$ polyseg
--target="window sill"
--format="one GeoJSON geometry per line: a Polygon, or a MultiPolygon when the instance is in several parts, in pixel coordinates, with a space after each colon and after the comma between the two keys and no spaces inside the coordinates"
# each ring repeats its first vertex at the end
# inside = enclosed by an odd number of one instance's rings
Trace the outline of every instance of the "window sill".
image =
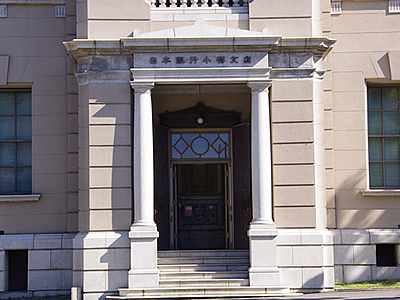
{"type": "Polygon", "coordinates": [[[387,189],[389,190],[381,189],[375,189],[377,190],[371,189],[367,189],[369,190],[362,190],[361,192],[362,196],[367,197],[396,197],[400,196],[400,189],[387,189]]]}
{"type": "Polygon", "coordinates": [[[39,201],[41,195],[39,194],[33,194],[29,195],[0,195],[0,203],[5,202],[35,202],[39,201]]]}

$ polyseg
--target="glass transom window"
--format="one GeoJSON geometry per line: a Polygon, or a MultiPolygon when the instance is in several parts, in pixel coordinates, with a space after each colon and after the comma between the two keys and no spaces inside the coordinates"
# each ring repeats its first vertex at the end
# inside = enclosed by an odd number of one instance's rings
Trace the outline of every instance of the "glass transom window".
{"type": "Polygon", "coordinates": [[[400,149],[399,144],[400,140],[399,109],[399,87],[370,87],[368,90],[368,132],[369,154],[369,167],[370,187],[373,188],[396,188],[400,187],[400,149]]]}
{"type": "Polygon", "coordinates": [[[31,193],[32,185],[32,174],[31,167],[32,163],[31,140],[32,133],[31,116],[31,91],[0,91],[0,194],[31,193]]]}
{"type": "Polygon", "coordinates": [[[230,159],[229,142],[229,132],[207,132],[197,133],[190,132],[186,133],[171,133],[171,159],[230,159]]]}

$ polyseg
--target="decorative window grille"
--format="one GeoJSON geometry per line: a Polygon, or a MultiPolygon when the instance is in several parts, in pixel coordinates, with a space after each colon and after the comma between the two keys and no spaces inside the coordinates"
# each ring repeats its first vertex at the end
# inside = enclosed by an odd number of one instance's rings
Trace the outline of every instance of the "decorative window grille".
{"type": "Polygon", "coordinates": [[[0,17],[5,18],[7,17],[7,5],[0,5],[0,17]]]}
{"type": "Polygon", "coordinates": [[[56,5],[55,8],[55,17],[60,17],[58,18],[66,17],[66,9],[65,5],[56,5]]]}
{"type": "Polygon", "coordinates": [[[400,0],[389,0],[389,13],[400,13],[400,0]]]}
{"type": "Polygon", "coordinates": [[[151,6],[154,7],[164,8],[169,7],[174,8],[178,7],[183,8],[189,7],[194,8],[203,7],[201,8],[208,7],[248,7],[248,0],[151,0],[151,6]]]}
{"type": "Polygon", "coordinates": [[[342,10],[342,2],[340,1],[332,1],[331,4],[331,14],[341,14],[342,10]]]}
{"type": "Polygon", "coordinates": [[[229,149],[229,132],[205,132],[203,133],[172,133],[171,138],[171,159],[226,159],[230,158],[229,149]]]}

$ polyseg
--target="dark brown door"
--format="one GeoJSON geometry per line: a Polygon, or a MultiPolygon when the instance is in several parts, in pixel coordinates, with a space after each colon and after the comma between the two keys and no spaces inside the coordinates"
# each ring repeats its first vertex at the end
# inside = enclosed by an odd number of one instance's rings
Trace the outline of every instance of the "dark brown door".
{"type": "Polygon", "coordinates": [[[225,178],[225,164],[181,164],[176,167],[176,179],[177,199],[176,203],[177,221],[176,225],[177,233],[177,249],[182,250],[221,249],[226,249],[226,228],[225,215],[226,211],[225,178]]]}
{"type": "Polygon", "coordinates": [[[246,124],[241,124],[234,126],[232,130],[233,136],[233,187],[234,219],[234,249],[248,249],[249,245],[248,241],[247,232],[251,218],[251,158],[250,151],[251,147],[250,134],[250,126],[247,122],[246,124]]]}
{"type": "Polygon", "coordinates": [[[158,250],[166,250],[170,249],[169,240],[170,242],[169,217],[169,179],[168,134],[168,128],[164,126],[160,126],[154,125],[154,165],[155,195],[154,193],[155,201],[154,205],[155,209],[155,221],[159,232],[158,245],[158,250]]]}

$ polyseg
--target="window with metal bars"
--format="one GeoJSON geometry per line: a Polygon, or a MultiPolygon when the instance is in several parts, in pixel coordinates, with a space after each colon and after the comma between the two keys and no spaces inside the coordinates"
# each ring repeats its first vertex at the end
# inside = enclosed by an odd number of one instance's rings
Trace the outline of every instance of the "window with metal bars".
{"type": "Polygon", "coordinates": [[[400,140],[399,107],[399,86],[386,86],[384,87],[368,87],[368,134],[369,156],[369,179],[371,188],[400,188],[400,149],[399,144],[400,140]]]}
{"type": "Polygon", "coordinates": [[[32,145],[31,98],[31,90],[2,90],[0,93],[0,194],[26,194],[31,193],[32,187],[32,173],[31,169],[32,163],[32,145]]]}

